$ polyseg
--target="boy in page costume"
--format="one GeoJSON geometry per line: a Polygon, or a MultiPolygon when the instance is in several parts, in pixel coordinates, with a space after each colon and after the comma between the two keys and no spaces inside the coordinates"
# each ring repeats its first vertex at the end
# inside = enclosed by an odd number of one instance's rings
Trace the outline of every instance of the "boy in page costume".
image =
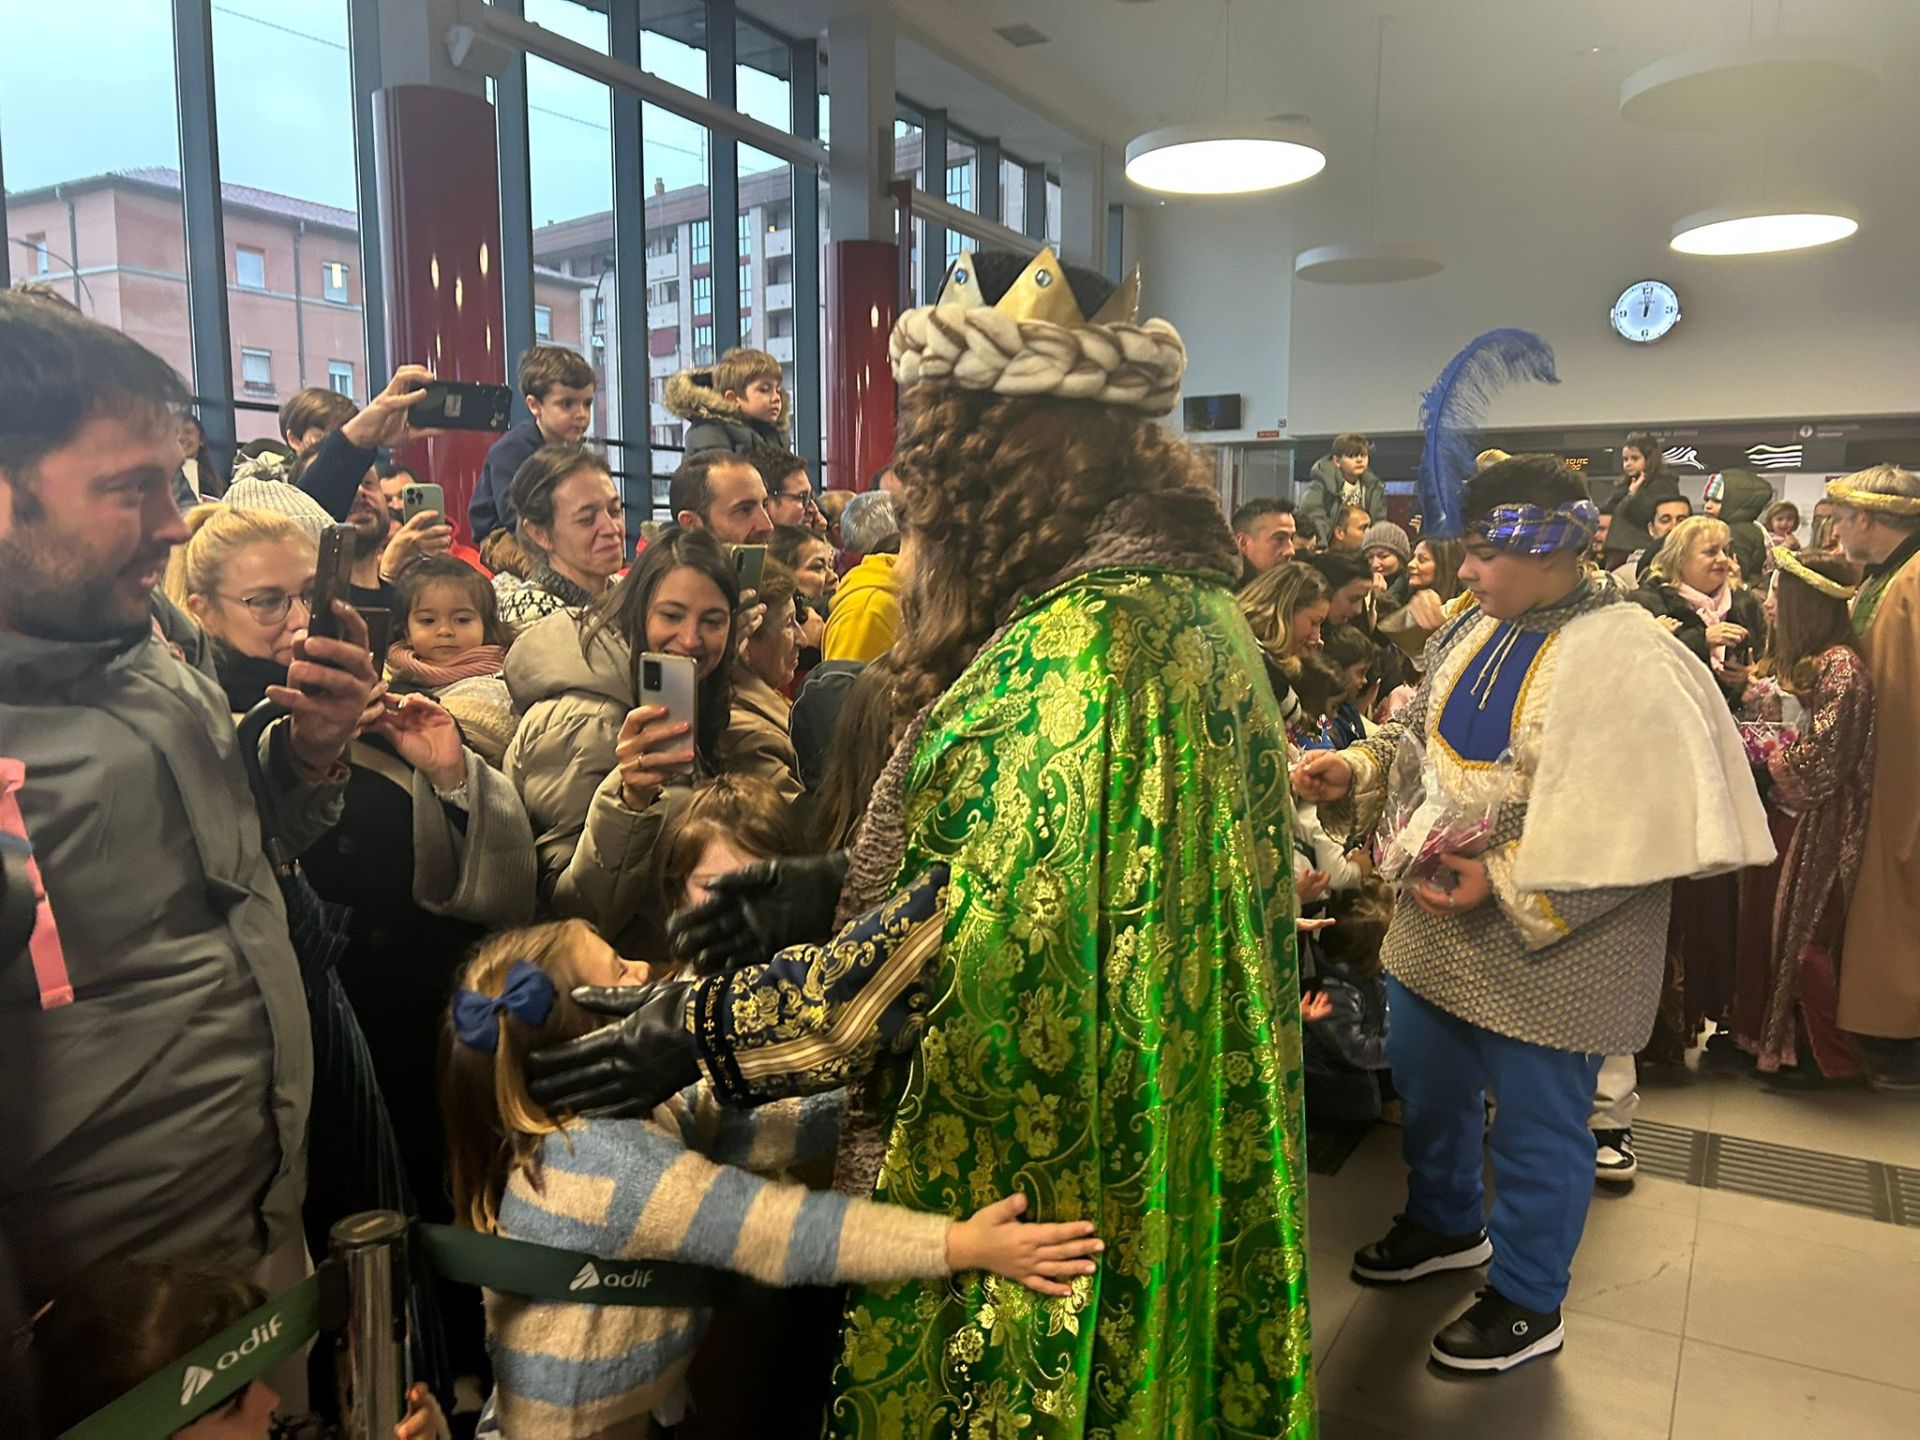
{"type": "Polygon", "coordinates": [[[897,469],[920,550],[899,647],[901,741],[876,788],[842,885],[816,861],[761,869],[769,895],[838,894],[839,934],[762,958],[806,929],[795,902],[758,930],[760,963],[698,981],[582,1000],[629,1018],[541,1059],[546,1097],[582,1106],[651,1099],[693,1075],[738,1105],[853,1081],[838,1186],[930,1212],[955,1213],[983,1185],[1025,1192],[1031,1217],[1093,1219],[1108,1249],[1064,1299],[1025,1298],[998,1281],[913,1282],[852,1292],[829,1431],[871,1437],[1310,1437],[1316,1430],[1307,1311],[1300,1052],[1285,737],[1256,646],[1232,599],[1237,552],[1191,452],[1151,421],[1175,403],[1185,352],[1171,326],[1133,321],[1134,293],[1040,256],[964,256],[937,304],[903,314],[892,339],[895,375],[906,388],[897,469]]]}
{"type": "Polygon", "coordinates": [[[1602,1057],[1635,1051],[1648,1039],[1660,993],[1671,880],[1769,862],[1774,852],[1735,723],[1710,673],[1646,613],[1581,571],[1599,516],[1578,480],[1553,456],[1507,459],[1472,477],[1452,511],[1464,521],[1462,580],[1476,603],[1446,622],[1427,645],[1423,681],[1412,702],[1363,743],[1302,762],[1295,787],[1335,833],[1371,831],[1404,776],[1423,775],[1425,799],[1394,843],[1416,856],[1382,951],[1390,995],[1389,1063],[1404,1106],[1408,1201],[1387,1236],[1355,1254],[1354,1277],[1363,1283],[1392,1284],[1493,1261],[1478,1302],[1434,1338],[1431,1358],[1453,1371],[1499,1372],[1562,1346],[1561,1306],[1592,1190],[1595,1149],[1587,1122],[1602,1057]],[[1624,757],[1660,752],[1671,782],[1658,805],[1622,807],[1607,781],[1624,757]],[[1490,1220],[1483,1220],[1483,1137],[1490,1148],[1498,1195],[1490,1220]],[[1484,1131],[1483,1095],[1499,1099],[1490,1135],[1484,1131]]]}

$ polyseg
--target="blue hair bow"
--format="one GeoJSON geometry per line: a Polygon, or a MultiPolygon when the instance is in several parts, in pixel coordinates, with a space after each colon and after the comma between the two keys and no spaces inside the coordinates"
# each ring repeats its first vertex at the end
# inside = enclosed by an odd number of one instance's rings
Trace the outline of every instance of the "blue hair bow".
{"type": "Polygon", "coordinates": [[[556,992],[553,982],[535,963],[521,958],[510,965],[501,995],[490,996],[466,989],[456,991],[452,1005],[452,1018],[456,1040],[471,1048],[492,1054],[499,1047],[499,1014],[506,1013],[529,1027],[543,1024],[552,1010],[556,992]]]}

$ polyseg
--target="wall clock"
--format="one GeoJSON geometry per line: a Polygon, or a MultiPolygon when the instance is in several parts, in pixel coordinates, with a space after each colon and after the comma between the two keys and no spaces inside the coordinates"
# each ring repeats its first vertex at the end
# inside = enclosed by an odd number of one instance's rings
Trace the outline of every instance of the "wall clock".
{"type": "Polygon", "coordinates": [[[1611,311],[1611,326],[1624,338],[1635,343],[1652,343],[1665,337],[1682,317],[1677,295],[1671,286],[1658,280],[1642,280],[1628,287],[1620,296],[1611,311]]]}

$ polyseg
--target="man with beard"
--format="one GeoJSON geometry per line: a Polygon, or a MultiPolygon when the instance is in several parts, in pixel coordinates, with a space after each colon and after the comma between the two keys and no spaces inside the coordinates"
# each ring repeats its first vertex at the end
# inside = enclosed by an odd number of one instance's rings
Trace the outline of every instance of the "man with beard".
{"type": "Polygon", "coordinates": [[[344,610],[342,640],[303,639],[277,700],[290,712],[260,738],[261,787],[252,793],[228,710],[198,630],[154,589],[186,529],[170,497],[182,384],[161,359],[109,328],[32,297],[0,295],[0,827],[30,841],[42,900],[26,953],[0,954],[0,1129],[8,1149],[0,1174],[0,1216],[31,1301],[41,1303],[82,1267],[109,1256],[163,1257],[195,1253],[281,1289],[305,1264],[299,1221],[312,1064],[308,1018],[280,889],[263,850],[257,805],[296,854],[337,819],[346,769],[339,762],[374,686],[363,624],[344,610]]]}

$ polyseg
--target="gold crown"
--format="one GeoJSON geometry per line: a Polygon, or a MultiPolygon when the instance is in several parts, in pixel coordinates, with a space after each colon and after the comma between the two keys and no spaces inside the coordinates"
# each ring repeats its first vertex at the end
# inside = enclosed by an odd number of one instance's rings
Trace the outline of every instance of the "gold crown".
{"type": "MultiPolygon", "coordinates": [[[[1050,246],[1041,248],[1004,296],[990,308],[1017,321],[1041,321],[1065,327],[1136,323],[1141,274],[1137,265],[1090,318],[1083,315],[1062,264],[1050,246]]],[[[975,274],[973,252],[965,252],[955,259],[935,305],[982,309],[987,305],[975,274]]]]}

